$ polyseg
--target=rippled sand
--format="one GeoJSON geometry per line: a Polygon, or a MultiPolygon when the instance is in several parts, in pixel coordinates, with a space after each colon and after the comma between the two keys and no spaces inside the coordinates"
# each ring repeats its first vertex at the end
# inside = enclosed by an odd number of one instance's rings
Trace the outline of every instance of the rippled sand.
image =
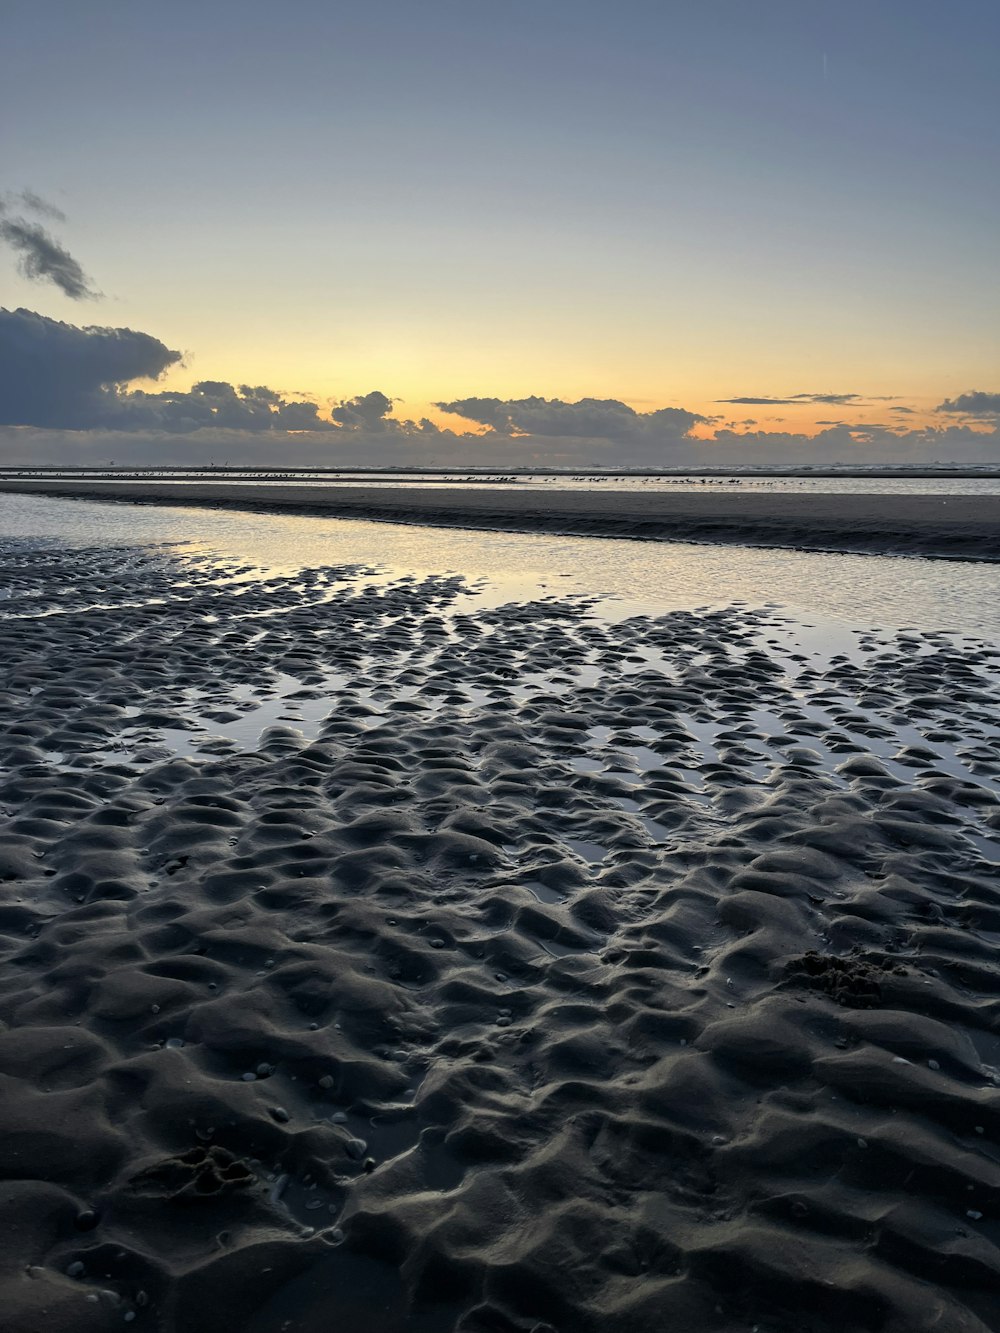
{"type": "Polygon", "coordinates": [[[608,624],[585,598],[488,606],[456,577],[384,582],[347,567],[276,577],[143,551],[13,547],[4,554],[0,694],[0,1145],[4,1324],[14,1330],[151,1328],[199,1333],[543,1333],[661,1333],[665,1330],[996,1330],[1000,1224],[1000,910],[996,648],[935,634],[864,635],[829,661],[800,648],[793,623],[773,608],[685,612],[608,624]]]}

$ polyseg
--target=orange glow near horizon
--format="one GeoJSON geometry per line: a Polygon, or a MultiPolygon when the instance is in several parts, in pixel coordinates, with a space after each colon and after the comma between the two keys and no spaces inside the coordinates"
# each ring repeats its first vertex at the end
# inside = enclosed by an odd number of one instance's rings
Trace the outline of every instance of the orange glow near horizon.
{"type": "MultiPolygon", "coordinates": [[[[947,423],[933,408],[943,395],[885,399],[860,394],[857,402],[833,405],[804,401],[800,402],[749,404],[725,402],[722,395],[731,382],[708,391],[703,383],[689,393],[674,392],[668,397],[652,393],[632,394],[603,387],[597,392],[547,390],[541,384],[531,390],[491,386],[479,387],[473,395],[465,386],[436,394],[433,400],[424,393],[392,394],[392,374],[375,374],[321,390],[310,389],[304,376],[287,384],[275,374],[251,377],[254,383],[266,382],[291,400],[302,398],[316,402],[323,418],[335,404],[378,388],[394,398],[393,417],[400,420],[429,420],[440,429],[475,435],[487,435],[487,427],[440,409],[434,403],[472,396],[518,399],[537,395],[572,402],[582,397],[615,398],[643,414],[666,408],[682,408],[708,418],[691,429],[692,438],[710,441],[719,430],[731,430],[738,434],[774,433],[813,436],[840,423],[854,430],[875,426],[901,431],[959,423],[953,418],[947,423]]],[[[206,358],[199,357],[198,374],[189,362],[172,368],[156,383],[141,385],[151,391],[186,391],[201,379],[227,379],[226,375],[210,373],[206,358]]],[[[780,391],[771,395],[779,400],[780,391]]]]}

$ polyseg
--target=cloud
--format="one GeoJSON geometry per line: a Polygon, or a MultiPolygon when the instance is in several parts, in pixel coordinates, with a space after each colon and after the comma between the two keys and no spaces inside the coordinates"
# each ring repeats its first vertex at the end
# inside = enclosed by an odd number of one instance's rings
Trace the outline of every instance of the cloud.
{"type": "Polygon", "coordinates": [[[765,396],[744,396],[720,399],[715,401],[728,404],[765,406],[811,404],[840,406],[845,405],[860,405],[863,400],[857,393],[800,393],[785,397],[765,396]]]}
{"type": "Polygon", "coordinates": [[[342,403],[334,420],[321,416],[317,403],[302,399],[287,400],[281,393],[266,386],[234,385],[221,381],[203,379],[187,390],[152,391],[128,386],[140,379],[156,380],[182,357],[153,336],[127,328],[79,327],[23,309],[0,311],[0,425],[55,427],[70,430],[160,431],[172,434],[191,434],[206,429],[248,432],[330,432],[340,429],[434,431],[432,423],[385,421],[393,401],[378,391],[342,403]]]}
{"type": "MultiPolygon", "coordinates": [[[[93,289],[79,262],[39,224],[19,216],[7,217],[8,206],[6,200],[0,199],[0,237],[18,256],[18,268],[28,280],[52,283],[73,300],[96,299],[101,294],[93,289]]],[[[15,197],[29,209],[49,217],[65,220],[63,214],[31,191],[25,191],[15,197]]]]}
{"type": "Polygon", "coordinates": [[[863,401],[858,394],[854,393],[833,394],[835,393],[819,394],[796,394],[796,401],[832,406],[854,405],[863,401]]]}
{"type": "Polygon", "coordinates": [[[826,428],[814,436],[773,431],[736,434],[727,430],[719,430],[699,453],[702,462],[722,465],[767,466],[887,465],[904,467],[943,463],[991,466],[1000,465],[1000,430],[973,429],[965,425],[900,431],[896,425],[855,425],[841,423],[826,428]]]}
{"type": "Polygon", "coordinates": [[[378,433],[391,429],[398,428],[399,423],[387,418],[393,406],[393,400],[377,390],[348,400],[343,400],[332,410],[331,417],[339,426],[349,429],[365,429],[378,433]]]}
{"type": "Polygon", "coordinates": [[[936,407],[935,411],[945,413],[953,413],[990,418],[1000,416],[1000,392],[969,391],[959,395],[956,399],[946,399],[936,407]]]}
{"type": "Polygon", "coordinates": [[[105,462],[109,457],[141,466],[231,461],[262,466],[307,465],[510,468],[519,466],[583,468],[606,467],[873,464],[919,465],[939,460],[996,465],[1000,460],[1000,394],[968,393],[938,410],[971,414],[964,420],[909,431],[900,418],[885,426],[827,421],[815,437],[759,426],[755,418],[726,422],[677,407],[640,411],[619,400],[474,397],[439,402],[437,406],[457,420],[454,431],[391,415],[397,400],[378,390],[336,400],[331,409],[268,386],[203,379],[182,391],[155,384],[182,356],[150,334],[128,328],[77,326],[24,309],[0,310],[0,457],[10,464],[105,462]]]}
{"type": "Polygon", "coordinates": [[[0,423],[82,429],[108,424],[120,408],[119,387],[139,378],[155,378],[182,358],[151,335],[125,328],[80,327],[57,321],[24,309],[8,310],[0,308],[0,423]]]}
{"type": "Polygon", "coordinates": [[[684,409],[666,408],[642,414],[619,400],[585,398],[573,403],[539,397],[530,397],[525,399],[469,398],[434,404],[441,410],[475,422],[502,436],[558,437],[636,443],[667,443],[685,438],[693,426],[707,419],[684,409]]]}
{"type": "Polygon", "coordinates": [[[719,403],[734,405],[762,406],[788,405],[794,403],[796,399],[758,396],[741,396],[737,397],[714,400],[719,403]]]}
{"type": "Polygon", "coordinates": [[[58,207],[43,199],[33,191],[25,189],[15,196],[26,208],[40,215],[62,222],[67,222],[67,217],[58,207]]]}
{"type": "MultiPolygon", "coordinates": [[[[986,466],[1000,464],[1000,429],[979,430],[964,424],[902,432],[885,427],[830,426],[814,436],[774,430],[718,429],[710,440],[689,437],[653,451],[645,441],[526,435],[462,434],[446,430],[425,432],[420,423],[402,422],[397,429],[371,431],[363,427],[341,428],[328,421],[316,429],[282,428],[258,419],[253,428],[201,424],[192,429],[136,427],[67,430],[29,426],[0,428],[0,459],[8,466],[48,463],[105,464],[109,458],[136,467],[202,466],[212,462],[264,467],[443,467],[506,470],[521,466],[573,469],[675,466],[680,468],[860,465],[922,466],[936,462],[986,466]]],[[[215,389],[189,392],[206,406],[232,405],[229,394],[215,389]]],[[[234,396],[247,407],[243,385],[234,396]]],[[[255,390],[249,397],[259,404],[262,396],[255,390]]]]}
{"type": "Polygon", "coordinates": [[[141,390],[124,391],[118,387],[107,401],[108,413],[102,425],[118,429],[153,429],[178,434],[190,434],[206,428],[254,433],[333,430],[332,422],[320,417],[317,404],[307,400],[289,401],[267,386],[233,386],[227,382],[206,380],[194,384],[190,390],[151,393],[141,390]]]}

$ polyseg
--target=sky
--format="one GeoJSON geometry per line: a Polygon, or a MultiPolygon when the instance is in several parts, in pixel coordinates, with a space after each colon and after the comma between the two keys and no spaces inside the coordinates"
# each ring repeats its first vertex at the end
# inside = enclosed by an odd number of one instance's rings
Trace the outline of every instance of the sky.
{"type": "Polygon", "coordinates": [[[6,0],[0,74],[0,461],[341,461],[672,466],[677,461],[1000,461],[1000,79],[1000,7],[995,0],[289,0],[91,0],[6,0]]]}

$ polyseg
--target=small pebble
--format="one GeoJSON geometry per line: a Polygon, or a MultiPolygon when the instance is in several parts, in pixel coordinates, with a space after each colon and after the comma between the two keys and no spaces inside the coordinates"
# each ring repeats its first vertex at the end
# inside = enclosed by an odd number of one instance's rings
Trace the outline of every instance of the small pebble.
{"type": "Polygon", "coordinates": [[[928,1068],[934,1071],[939,1071],[941,1067],[939,1061],[932,1059],[927,1060],[928,1068]]]}
{"type": "Polygon", "coordinates": [[[348,1117],[343,1111],[337,1111],[330,1116],[331,1122],[337,1124],[343,1124],[347,1123],[348,1117]]]}
{"type": "Polygon", "coordinates": [[[164,1044],[166,1049],[180,1049],[184,1047],[185,1043],[183,1039],[178,1037],[172,1037],[167,1039],[164,1044]]]}
{"type": "Polygon", "coordinates": [[[978,1221],[982,1219],[983,1213],[977,1210],[967,1210],[966,1215],[970,1220],[978,1221]]]}
{"type": "Polygon", "coordinates": [[[265,1062],[261,1062],[256,1068],[256,1075],[260,1078],[265,1078],[270,1076],[274,1071],[272,1066],[265,1062]]]}
{"type": "Polygon", "coordinates": [[[330,1075],[324,1075],[319,1079],[318,1084],[320,1088],[327,1090],[331,1089],[334,1085],[334,1078],[330,1075]]]}
{"type": "Polygon", "coordinates": [[[77,1260],[70,1264],[66,1269],[66,1274],[72,1278],[80,1277],[85,1271],[85,1266],[82,1261],[77,1260]]]}
{"type": "Polygon", "coordinates": [[[360,1139],[350,1139],[345,1144],[345,1151],[349,1157],[357,1161],[361,1161],[367,1150],[367,1145],[365,1141],[360,1139]]]}
{"type": "Polygon", "coordinates": [[[86,1209],[81,1211],[76,1215],[75,1222],[76,1228],[81,1231],[89,1231],[95,1229],[99,1222],[99,1215],[96,1210],[90,1209],[86,1209]]]}
{"type": "Polygon", "coordinates": [[[249,1082],[257,1081],[257,1076],[254,1072],[249,1071],[242,1073],[241,1077],[242,1081],[249,1082]]]}
{"type": "Polygon", "coordinates": [[[286,1123],[290,1121],[290,1116],[287,1110],[281,1106],[270,1107],[270,1113],[273,1119],[280,1123],[286,1123]]]}

